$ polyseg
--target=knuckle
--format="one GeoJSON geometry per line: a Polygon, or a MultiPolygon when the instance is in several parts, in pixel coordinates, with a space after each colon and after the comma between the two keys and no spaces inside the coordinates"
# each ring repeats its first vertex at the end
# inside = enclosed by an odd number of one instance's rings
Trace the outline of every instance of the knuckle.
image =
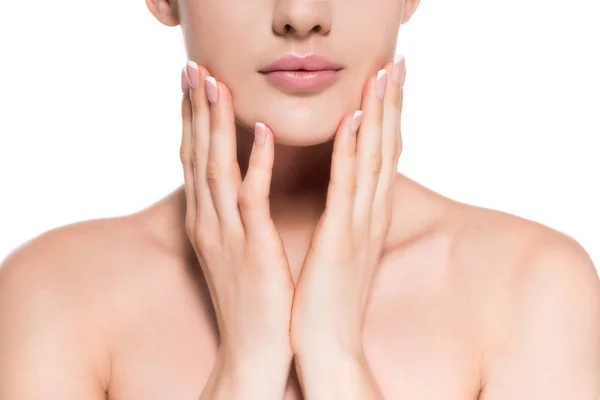
{"type": "Polygon", "coordinates": [[[214,161],[209,160],[207,163],[206,170],[206,178],[208,183],[211,184],[216,183],[220,178],[220,170],[218,163],[214,161]]]}
{"type": "Polygon", "coordinates": [[[194,103],[192,105],[192,111],[194,115],[196,115],[200,114],[201,110],[200,104],[194,103]]]}
{"type": "Polygon", "coordinates": [[[346,193],[351,196],[355,196],[357,192],[357,183],[356,179],[352,179],[346,186],[346,193]]]}
{"type": "Polygon", "coordinates": [[[182,119],[186,120],[191,118],[191,108],[189,104],[188,104],[186,100],[185,99],[182,103],[181,113],[182,119]]]}
{"type": "Polygon", "coordinates": [[[381,154],[378,153],[371,156],[369,162],[369,168],[370,172],[374,174],[378,174],[381,172],[382,166],[382,158],[381,154]]]}
{"type": "Polygon", "coordinates": [[[244,208],[250,205],[254,202],[253,196],[252,195],[248,189],[242,188],[239,193],[238,196],[238,203],[244,208]]]}
{"type": "Polygon", "coordinates": [[[354,197],[356,195],[357,191],[357,184],[355,183],[348,186],[347,192],[349,195],[350,196],[354,197]]]}
{"type": "Polygon", "coordinates": [[[191,152],[191,153],[189,156],[190,162],[192,166],[194,171],[197,170],[198,164],[198,158],[196,153],[195,152],[191,152]]]}
{"type": "Polygon", "coordinates": [[[179,156],[182,163],[182,164],[187,165],[191,160],[191,155],[187,148],[183,145],[180,148],[179,156]]]}
{"type": "Polygon", "coordinates": [[[200,99],[196,96],[192,95],[191,105],[191,109],[194,114],[200,113],[200,112],[202,108],[200,99]]]}
{"type": "Polygon", "coordinates": [[[402,148],[401,146],[397,146],[396,150],[394,154],[394,162],[397,162],[400,157],[402,152],[402,148]]]}
{"type": "Polygon", "coordinates": [[[246,185],[245,187],[243,184],[238,196],[238,202],[242,208],[250,208],[255,207],[259,205],[265,204],[268,199],[263,198],[259,195],[257,190],[255,190],[250,186],[246,185]]]}
{"type": "Polygon", "coordinates": [[[400,155],[401,151],[401,147],[399,143],[397,142],[396,142],[390,146],[393,146],[390,153],[390,161],[393,163],[395,163],[398,159],[400,155]]]}
{"type": "Polygon", "coordinates": [[[402,100],[401,91],[399,90],[393,92],[390,97],[390,104],[395,107],[398,108],[399,108],[402,102],[402,100]]]}

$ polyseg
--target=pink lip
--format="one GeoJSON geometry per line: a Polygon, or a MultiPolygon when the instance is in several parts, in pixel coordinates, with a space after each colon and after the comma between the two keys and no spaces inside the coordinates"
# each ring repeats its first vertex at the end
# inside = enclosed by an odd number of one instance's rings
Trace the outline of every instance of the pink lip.
{"type": "Polygon", "coordinates": [[[313,54],[302,56],[298,56],[287,54],[268,66],[260,70],[261,73],[265,73],[275,71],[282,71],[305,70],[309,71],[330,70],[339,70],[343,68],[343,66],[324,57],[313,54]]]}
{"type": "Polygon", "coordinates": [[[313,54],[302,56],[298,56],[287,54],[276,61],[260,70],[259,72],[264,75],[271,84],[281,89],[292,91],[307,91],[322,90],[331,85],[339,78],[343,66],[324,57],[313,54]]]}
{"type": "Polygon", "coordinates": [[[268,81],[275,86],[283,89],[292,90],[322,90],[333,84],[338,78],[341,72],[337,70],[321,70],[319,71],[275,71],[267,73],[265,75],[268,81]]]}

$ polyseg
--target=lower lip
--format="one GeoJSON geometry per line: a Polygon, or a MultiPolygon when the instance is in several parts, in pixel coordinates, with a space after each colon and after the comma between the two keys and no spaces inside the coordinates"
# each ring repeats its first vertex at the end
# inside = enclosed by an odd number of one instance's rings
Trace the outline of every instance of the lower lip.
{"type": "Polygon", "coordinates": [[[338,78],[340,74],[340,70],[321,70],[317,71],[274,71],[266,73],[263,73],[269,82],[275,86],[290,90],[322,90],[333,84],[338,78]]]}

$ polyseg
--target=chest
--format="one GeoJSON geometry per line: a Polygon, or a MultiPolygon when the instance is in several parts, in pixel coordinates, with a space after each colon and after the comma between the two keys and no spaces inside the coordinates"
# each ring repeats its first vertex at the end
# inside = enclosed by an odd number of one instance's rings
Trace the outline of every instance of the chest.
{"type": "MultiPolygon", "coordinates": [[[[364,345],[366,356],[372,371],[386,399],[453,400],[477,400],[479,389],[479,357],[476,339],[471,336],[467,324],[439,303],[434,309],[432,303],[406,303],[403,307],[369,307],[364,332],[364,345]]],[[[212,371],[218,346],[218,334],[208,314],[193,313],[183,304],[172,303],[168,306],[141,316],[122,339],[122,345],[113,357],[108,400],[121,400],[152,399],[160,400],[183,399],[198,399],[212,371]]],[[[296,372],[292,367],[288,379],[285,400],[303,399],[296,372]]]]}
{"type": "MultiPolygon", "coordinates": [[[[471,281],[452,273],[443,252],[431,251],[432,244],[407,253],[402,257],[391,257],[383,261],[372,289],[370,301],[366,310],[363,337],[365,354],[374,377],[386,399],[421,400],[474,400],[478,397],[480,386],[481,337],[478,333],[477,312],[470,294],[471,288],[463,283],[471,281]]],[[[218,348],[218,334],[211,302],[201,279],[196,279],[197,284],[190,284],[190,279],[163,279],[151,286],[154,291],[139,296],[136,308],[121,320],[121,329],[111,356],[111,377],[108,400],[145,400],[198,399],[212,371],[218,348]],[[164,285],[163,281],[173,281],[171,285],[164,285]]],[[[294,400],[304,398],[293,367],[288,378],[284,400],[294,400]]]]}

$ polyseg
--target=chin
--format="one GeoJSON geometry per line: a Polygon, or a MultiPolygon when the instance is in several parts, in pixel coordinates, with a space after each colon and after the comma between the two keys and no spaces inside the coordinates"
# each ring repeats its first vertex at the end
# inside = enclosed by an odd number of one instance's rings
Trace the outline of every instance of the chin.
{"type": "MultiPolygon", "coordinates": [[[[341,106],[341,102],[322,101],[326,99],[318,99],[309,97],[292,99],[288,98],[270,102],[269,106],[257,108],[254,104],[247,108],[240,104],[237,110],[236,119],[240,125],[253,132],[255,122],[263,122],[273,131],[275,143],[288,146],[304,147],[317,145],[333,140],[345,113],[341,106]],[[334,103],[338,107],[331,107],[334,103]]],[[[354,111],[348,109],[348,113],[354,111]]]]}
{"type": "Polygon", "coordinates": [[[320,144],[332,140],[338,129],[339,124],[343,116],[336,113],[331,113],[324,110],[305,108],[304,109],[288,110],[288,112],[280,112],[265,116],[266,123],[273,131],[275,142],[282,145],[293,146],[311,146],[320,144]]]}

